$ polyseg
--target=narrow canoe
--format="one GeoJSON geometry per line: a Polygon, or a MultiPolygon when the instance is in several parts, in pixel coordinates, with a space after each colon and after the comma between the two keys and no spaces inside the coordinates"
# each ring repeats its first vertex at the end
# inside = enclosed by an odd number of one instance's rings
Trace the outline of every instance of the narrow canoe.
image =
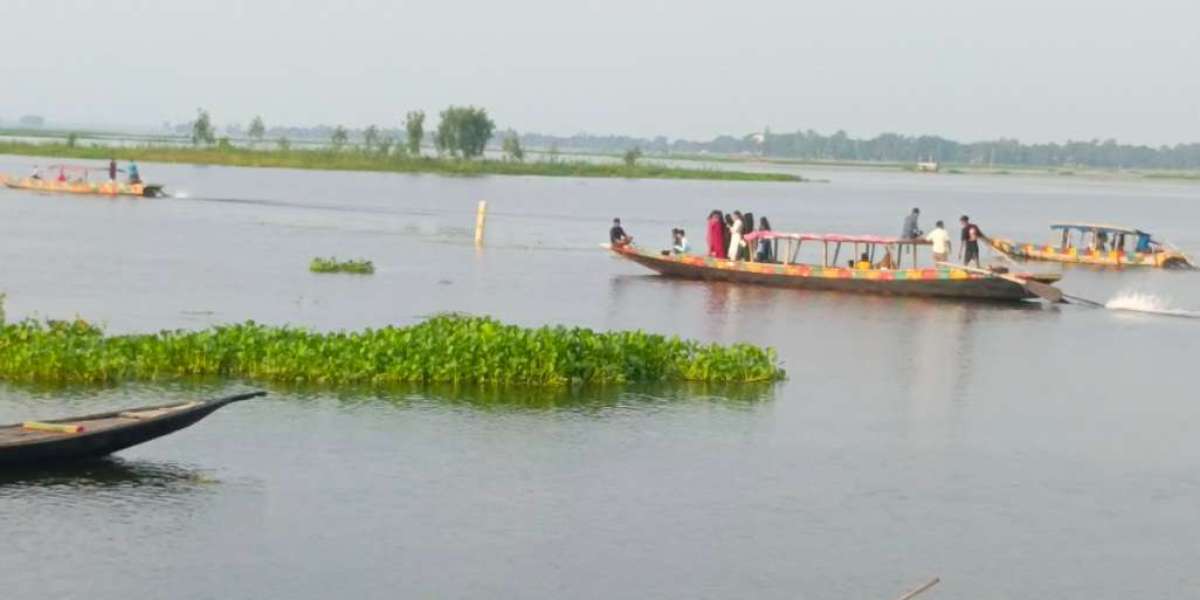
{"type": "MultiPolygon", "coordinates": [[[[1038,297],[1018,283],[990,275],[945,267],[904,269],[855,269],[803,264],[784,264],[726,260],[694,255],[665,255],[648,252],[629,245],[610,248],[619,257],[632,261],[666,276],[690,279],[756,284],[814,290],[890,295],[1010,301],[1030,299],[1038,297]]],[[[1061,278],[1056,274],[1009,273],[1010,276],[1050,284],[1061,278]]]]}
{"type": "Polygon", "coordinates": [[[127,196],[152,198],[166,196],[162,186],[158,184],[128,183],[107,181],[100,183],[81,181],[59,181],[55,179],[36,179],[29,177],[18,179],[4,178],[2,183],[9,188],[40,192],[111,196],[127,196]]]}
{"type": "Polygon", "coordinates": [[[83,416],[0,426],[0,467],[7,466],[54,463],[101,457],[154,439],[188,427],[228,404],[265,395],[266,392],[257,391],[223,398],[143,407],[83,416]],[[49,430],[59,426],[83,429],[74,433],[49,430]]]}

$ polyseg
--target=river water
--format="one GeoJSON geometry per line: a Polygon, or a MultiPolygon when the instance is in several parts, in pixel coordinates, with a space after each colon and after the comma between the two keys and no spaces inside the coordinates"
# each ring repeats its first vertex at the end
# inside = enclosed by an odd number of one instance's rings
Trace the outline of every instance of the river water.
{"type": "MultiPolygon", "coordinates": [[[[922,207],[924,227],[969,213],[987,233],[1041,241],[1055,219],[1128,223],[1200,252],[1200,186],[1051,176],[928,176],[882,171],[798,168],[797,172],[829,183],[790,184],[392,175],[144,164],[141,171],[182,197],[115,200],[0,192],[0,280],[9,319],[86,317],[118,332],[197,327],[246,320],[332,329],[411,323],[445,309],[488,314],[513,323],[644,329],[706,340],[753,342],[777,347],[790,378],[769,387],[638,386],[553,392],[409,388],[389,391],[275,389],[267,398],[231,406],[188,430],[80,468],[0,474],[0,513],[7,531],[0,552],[0,576],[14,597],[114,598],[155,596],[177,598],[891,598],[933,576],[943,578],[929,598],[1178,598],[1198,588],[1200,409],[1190,384],[1200,344],[1200,321],[1128,311],[870,297],[672,281],[649,274],[598,249],[615,215],[641,243],[667,247],[671,227],[685,227],[698,246],[707,211],[742,209],[768,216],[777,230],[895,234],[911,206],[922,207]],[[378,269],[373,277],[310,274],[308,260],[328,255],[371,258],[378,269]],[[478,252],[471,243],[477,201],[489,201],[487,245],[478,252]]],[[[0,385],[0,423],[228,393],[248,384],[161,384],[61,390],[0,385]]],[[[1071,294],[1137,308],[1148,303],[1184,311],[1200,308],[1200,274],[1150,270],[1119,272],[1067,267],[1061,287],[1071,294]]],[[[0,157],[0,170],[18,174],[42,158],[0,157]]]]}

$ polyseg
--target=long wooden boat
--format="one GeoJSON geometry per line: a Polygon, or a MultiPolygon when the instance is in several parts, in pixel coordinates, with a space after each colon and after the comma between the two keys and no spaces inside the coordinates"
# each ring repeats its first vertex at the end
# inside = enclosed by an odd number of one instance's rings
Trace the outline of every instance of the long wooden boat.
{"type": "Polygon", "coordinates": [[[96,182],[80,181],[60,181],[56,179],[48,179],[28,177],[16,179],[0,176],[0,181],[8,188],[39,192],[110,196],[128,196],[153,198],[166,196],[162,185],[158,184],[134,183],[128,183],[113,181],[96,182]]]}
{"type": "Polygon", "coordinates": [[[745,238],[750,242],[760,239],[769,239],[776,250],[772,253],[778,260],[767,262],[740,261],[686,254],[682,255],[640,249],[632,245],[610,245],[612,253],[667,276],[701,280],[734,282],[806,289],[875,294],[989,300],[1015,301],[1040,297],[1025,284],[1047,287],[1061,278],[1058,274],[1004,273],[942,265],[917,267],[917,248],[929,244],[923,240],[829,234],[794,234],[774,232],[754,232],[745,238]],[[843,246],[854,247],[854,257],[860,257],[859,250],[864,250],[871,268],[836,267],[843,246]],[[820,264],[798,263],[797,258],[805,241],[820,244],[822,259],[820,264]],[[903,268],[900,263],[905,255],[912,256],[912,268],[903,268]],[[890,267],[879,266],[883,261],[894,261],[890,267]]]}
{"type": "Polygon", "coordinates": [[[217,410],[232,403],[265,395],[266,392],[256,391],[223,398],[143,407],[77,417],[19,423],[0,427],[0,467],[7,466],[65,462],[100,457],[152,440],[190,426],[217,410]]]}
{"type": "Polygon", "coordinates": [[[1008,239],[994,238],[987,240],[995,250],[1013,258],[1074,264],[1121,267],[1195,268],[1195,263],[1184,253],[1154,238],[1150,233],[1140,229],[1122,226],[1084,223],[1059,223],[1051,225],[1055,240],[1045,245],[1013,241],[1008,239]]]}

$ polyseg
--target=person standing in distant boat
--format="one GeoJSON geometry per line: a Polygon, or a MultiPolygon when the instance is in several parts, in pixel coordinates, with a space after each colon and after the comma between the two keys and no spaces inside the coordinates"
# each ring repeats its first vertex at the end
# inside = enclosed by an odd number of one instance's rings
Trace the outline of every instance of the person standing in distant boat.
{"type": "Polygon", "coordinates": [[[918,221],[920,213],[919,208],[914,207],[910,213],[905,219],[903,225],[901,239],[916,239],[922,237],[922,231],[920,230],[918,221]]]}
{"type": "Polygon", "coordinates": [[[935,229],[924,236],[924,240],[931,242],[932,257],[934,262],[946,262],[949,258],[949,254],[951,250],[951,239],[949,234],[944,228],[944,223],[940,220],[936,222],[935,229]]]}
{"type": "Polygon", "coordinates": [[[745,246],[745,242],[742,235],[744,224],[744,219],[741,211],[734,211],[732,222],[730,226],[730,246],[728,250],[727,256],[729,260],[737,260],[741,258],[741,254],[745,246]]]}
{"type": "Polygon", "coordinates": [[[724,214],[723,227],[723,235],[724,243],[723,247],[725,251],[721,257],[726,258],[731,247],[732,238],[731,235],[734,217],[731,213],[724,214]]]}
{"type": "Polygon", "coordinates": [[[114,157],[113,159],[110,159],[109,170],[109,178],[110,182],[116,182],[117,176],[117,164],[114,157]]]}
{"type": "Polygon", "coordinates": [[[962,226],[961,237],[962,244],[960,248],[960,258],[964,265],[969,265],[973,259],[977,267],[981,267],[979,252],[979,240],[985,237],[977,225],[971,223],[967,215],[964,215],[959,219],[962,226]]]}
{"type": "Polygon", "coordinates": [[[674,254],[679,255],[687,254],[690,250],[684,229],[679,228],[674,230],[672,250],[674,254]]]}
{"type": "Polygon", "coordinates": [[[632,237],[628,236],[622,226],[619,218],[613,218],[613,225],[610,229],[610,241],[613,247],[620,247],[628,245],[632,242],[632,237]]]}
{"type": "Polygon", "coordinates": [[[128,169],[129,183],[133,184],[137,184],[141,183],[140,173],[136,162],[131,160],[128,169]]]}
{"type": "MultiPolygon", "coordinates": [[[[760,237],[757,242],[756,257],[756,262],[774,262],[773,249],[772,242],[768,239],[764,237],[760,237]]],[[[771,227],[768,220],[765,216],[760,218],[759,222],[758,231],[763,232],[771,232],[771,227]]]]}
{"type": "Polygon", "coordinates": [[[716,258],[723,258],[725,255],[724,234],[722,229],[723,221],[723,216],[720,210],[712,210],[708,218],[707,230],[708,256],[716,258]]]}

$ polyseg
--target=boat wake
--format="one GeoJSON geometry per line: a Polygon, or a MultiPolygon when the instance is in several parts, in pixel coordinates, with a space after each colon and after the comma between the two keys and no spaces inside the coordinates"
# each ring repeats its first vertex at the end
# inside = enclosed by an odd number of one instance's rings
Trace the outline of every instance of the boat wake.
{"type": "Polygon", "coordinates": [[[1200,318],[1200,310],[1190,310],[1173,307],[1167,300],[1155,295],[1141,292],[1127,292],[1118,295],[1107,302],[1104,306],[1111,310],[1138,312],[1188,318],[1200,318]]]}

